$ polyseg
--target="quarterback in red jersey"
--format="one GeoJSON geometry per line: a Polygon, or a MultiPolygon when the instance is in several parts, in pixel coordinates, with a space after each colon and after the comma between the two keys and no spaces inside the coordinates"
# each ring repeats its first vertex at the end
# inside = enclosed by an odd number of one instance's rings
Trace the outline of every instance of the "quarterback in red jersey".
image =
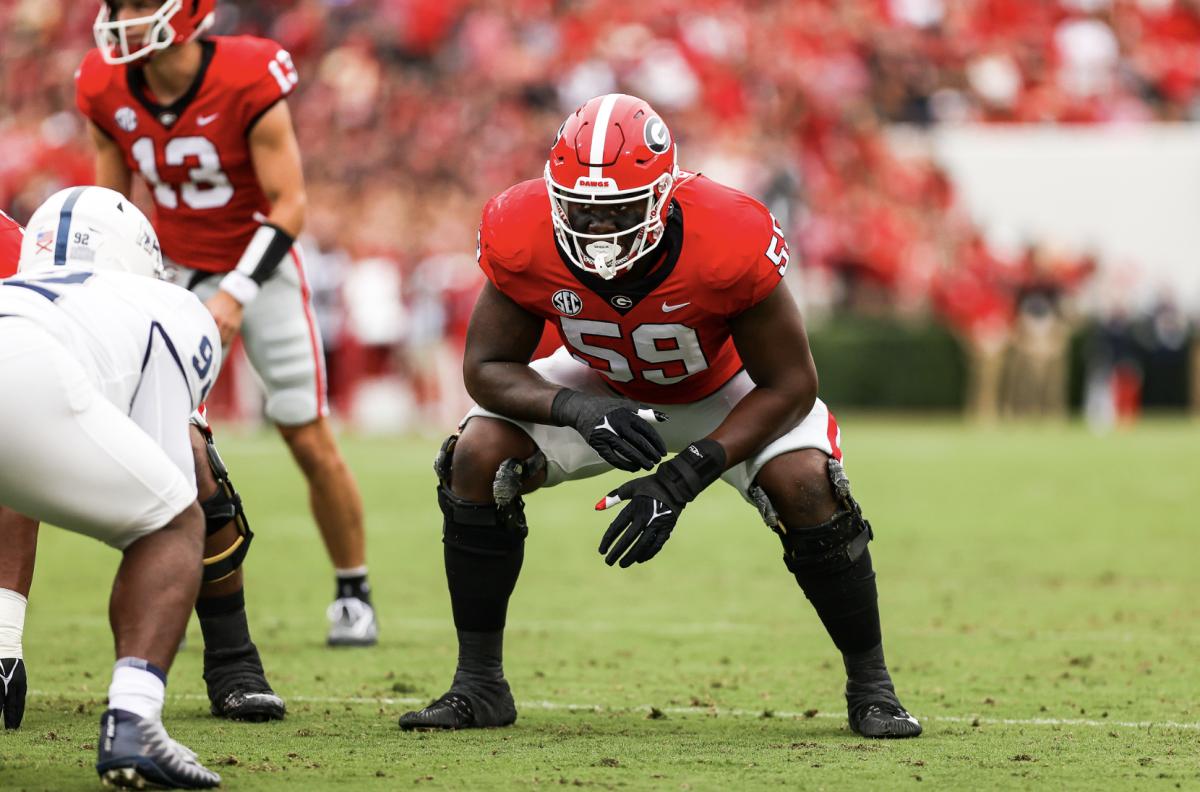
{"type": "Polygon", "coordinates": [[[401,729],[505,726],[516,721],[516,707],[501,665],[507,602],[519,576],[527,527],[521,493],[616,469],[655,471],[623,484],[598,502],[597,510],[622,505],[598,546],[608,565],[644,563],[661,551],[685,506],[719,478],[734,486],[781,538],[786,563],[844,657],[849,726],[866,737],[914,737],[922,729],[897,698],[883,655],[876,585],[867,543],[873,537],[842,468],[838,425],[817,395],[817,378],[801,316],[783,281],[790,255],[781,229],[762,205],[739,192],[677,168],[675,143],[666,124],[647,103],[630,95],[610,94],[592,99],[568,117],[555,137],[543,179],[517,184],[486,204],[480,231],[479,263],[488,278],[470,323],[464,365],[465,385],[477,403],[437,458],[445,564],[459,646],[458,665],[450,690],[424,709],[401,716],[401,729]],[[546,320],[555,324],[564,347],[546,359],[529,362],[546,320]],[[658,465],[669,449],[678,455],[658,465]]]}
{"type": "Polygon", "coordinates": [[[328,642],[333,645],[370,645],[377,641],[377,626],[366,579],[365,536],[361,496],[328,424],[322,344],[314,316],[300,248],[294,241],[303,227],[306,198],[299,150],[286,100],[300,80],[289,54],[272,41],[248,36],[201,36],[212,22],[217,0],[109,0],[103,2],[94,28],[98,47],[86,56],[77,76],[77,104],[87,119],[96,150],[96,183],[129,194],[134,173],[140,174],[154,199],[153,222],[173,277],[203,299],[216,320],[226,346],[240,331],[249,360],[265,386],[267,417],[276,424],[307,481],[313,512],[337,576],[328,642]]]}

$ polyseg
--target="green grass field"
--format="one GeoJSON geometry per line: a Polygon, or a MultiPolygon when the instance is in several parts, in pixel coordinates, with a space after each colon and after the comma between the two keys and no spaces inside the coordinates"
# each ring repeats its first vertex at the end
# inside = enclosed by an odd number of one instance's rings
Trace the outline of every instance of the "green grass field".
{"type": "MultiPolygon", "coordinates": [[[[717,486],[688,509],[668,546],[652,563],[625,571],[607,568],[594,550],[609,518],[590,509],[617,477],[557,487],[530,497],[526,563],[510,612],[506,666],[521,712],[515,728],[467,733],[406,734],[396,728],[398,714],[444,691],[455,659],[430,462],[439,439],[345,438],[344,448],[364,490],[369,520],[371,573],[383,626],[376,649],[329,651],[322,645],[332,580],[298,478],[274,435],[219,437],[258,536],[248,562],[250,617],[271,680],[290,705],[287,721],[264,725],[230,724],[209,718],[200,675],[201,642],[195,623],[172,672],[165,721],[173,734],[224,775],[227,789],[530,789],[569,786],[624,789],[863,789],[868,787],[970,789],[1200,789],[1200,594],[1197,469],[1200,424],[1164,420],[1100,438],[1072,425],[968,429],[954,421],[851,417],[844,422],[847,469],[877,535],[872,550],[879,575],[886,647],[901,698],[927,729],[918,741],[866,742],[846,729],[840,660],[781,560],[777,540],[731,490],[717,486]]],[[[110,550],[61,531],[45,530],[24,640],[32,692],[23,730],[0,733],[0,789],[56,790],[96,789],[95,742],[112,660],[105,605],[117,558],[110,550]]]]}

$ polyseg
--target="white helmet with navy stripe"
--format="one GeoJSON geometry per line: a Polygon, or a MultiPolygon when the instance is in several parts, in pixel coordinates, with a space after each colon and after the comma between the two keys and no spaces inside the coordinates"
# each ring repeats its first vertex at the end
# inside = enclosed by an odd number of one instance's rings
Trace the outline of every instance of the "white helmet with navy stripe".
{"type": "Polygon", "coordinates": [[[27,226],[21,249],[18,270],[23,272],[52,270],[61,267],[81,268],[98,271],[119,271],[161,278],[163,273],[162,257],[156,233],[144,214],[124,196],[113,190],[96,186],[68,188],[55,193],[35,211],[27,226]]]}

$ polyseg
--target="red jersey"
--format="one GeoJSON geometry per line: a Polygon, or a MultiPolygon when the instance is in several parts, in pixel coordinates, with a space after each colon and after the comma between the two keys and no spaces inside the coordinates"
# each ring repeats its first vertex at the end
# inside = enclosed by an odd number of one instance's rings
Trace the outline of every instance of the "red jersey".
{"type": "Polygon", "coordinates": [[[21,244],[23,239],[23,230],[19,224],[2,211],[0,211],[0,278],[10,277],[17,272],[21,244]]]}
{"type": "Polygon", "coordinates": [[[130,171],[141,173],[154,198],[153,222],[165,257],[188,267],[220,273],[233,269],[251,239],[271,207],[258,182],[250,155],[249,133],[259,119],[294,89],[299,80],[289,54],[272,41],[248,36],[206,38],[202,42],[202,65],[190,89],[169,107],[158,104],[149,91],[141,67],[106,64],[96,49],[87,54],[76,78],[76,102],[83,114],[120,146],[130,171]]]}
{"type": "Polygon", "coordinates": [[[635,400],[661,404],[690,403],[712,394],[743,368],[732,340],[728,321],[765,298],[781,281],[790,256],[781,229],[763,205],[742,193],[699,176],[686,175],[676,191],[661,248],[661,261],[643,277],[620,276],[608,281],[569,265],[556,244],[548,195],[543,179],[522,182],[490,200],[484,209],[480,235],[480,266],[494,286],[524,309],[551,322],[574,357],[604,374],[616,391],[635,400]]]}

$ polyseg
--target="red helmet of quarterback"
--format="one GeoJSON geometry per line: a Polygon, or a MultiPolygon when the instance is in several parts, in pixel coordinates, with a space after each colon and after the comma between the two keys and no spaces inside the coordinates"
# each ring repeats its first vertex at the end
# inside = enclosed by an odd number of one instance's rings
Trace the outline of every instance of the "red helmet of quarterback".
{"type": "Polygon", "coordinates": [[[165,0],[153,14],[118,20],[117,7],[111,0],[103,0],[93,28],[96,44],[105,61],[111,64],[131,63],[171,46],[191,41],[211,26],[214,20],[216,0],[165,0]]]}
{"type": "Polygon", "coordinates": [[[575,266],[609,280],[627,269],[655,248],[662,238],[673,192],[678,180],[677,148],[667,125],[646,101],[626,94],[608,94],[591,99],[568,117],[558,131],[545,170],[545,180],[550,197],[553,225],[559,245],[575,266]],[[615,215],[630,219],[627,224],[608,233],[592,233],[580,223],[572,224],[581,207],[611,209],[615,215]]]}

